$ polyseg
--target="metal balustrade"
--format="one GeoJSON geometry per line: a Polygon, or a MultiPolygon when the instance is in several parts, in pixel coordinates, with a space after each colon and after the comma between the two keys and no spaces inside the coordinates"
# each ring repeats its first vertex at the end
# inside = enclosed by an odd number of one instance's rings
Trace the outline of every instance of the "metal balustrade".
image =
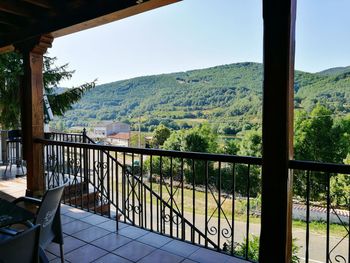
{"type": "MultiPolygon", "coordinates": [[[[260,230],[252,227],[260,224],[260,212],[261,158],[214,154],[107,146],[94,144],[85,134],[81,136],[52,134],[49,138],[55,140],[37,139],[37,143],[44,143],[46,182],[49,187],[54,186],[63,177],[70,177],[70,183],[64,194],[64,203],[110,217],[115,217],[122,221],[132,225],[232,255],[251,260],[247,245],[250,241],[251,233],[258,235],[260,230]],[[238,243],[244,251],[237,254],[238,243]]],[[[331,179],[341,174],[350,175],[350,166],[299,161],[290,161],[290,167],[294,172],[295,185],[303,187],[302,196],[295,196],[296,200],[306,206],[305,213],[306,229],[301,252],[305,258],[305,262],[309,262],[310,254],[310,211],[315,207],[324,207],[326,216],[325,221],[326,234],[325,255],[326,262],[349,262],[350,249],[342,249],[340,254],[338,247],[350,244],[349,233],[349,223],[339,217],[339,222],[344,228],[346,233],[337,245],[330,242],[330,219],[332,215],[337,216],[339,209],[335,208],[331,188],[331,179]],[[317,189],[312,180],[315,176],[324,177],[317,189]],[[313,191],[320,193],[317,202],[313,195],[313,191]]],[[[349,210],[349,199],[345,198],[342,210],[349,210]]]]}

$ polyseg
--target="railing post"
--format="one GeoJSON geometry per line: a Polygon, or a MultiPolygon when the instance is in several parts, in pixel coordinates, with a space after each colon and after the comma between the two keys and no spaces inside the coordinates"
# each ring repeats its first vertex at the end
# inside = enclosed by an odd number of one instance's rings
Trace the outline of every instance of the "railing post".
{"type": "MultiPolygon", "coordinates": [[[[87,148],[83,148],[83,173],[84,183],[83,188],[84,186],[84,191],[87,190],[89,183],[89,165],[88,150],[87,148]]],[[[82,141],[83,143],[87,143],[88,142],[86,133],[86,129],[84,128],[82,132],[82,141]]]]}
{"type": "Polygon", "coordinates": [[[260,255],[259,262],[266,262],[291,263],[291,250],[292,234],[291,230],[292,208],[292,175],[289,169],[289,161],[293,155],[293,132],[294,58],[295,34],[296,6],[296,0],[263,0],[264,34],[264,71],[263,94],[263,155],[262,178],[262,211],[261,224],[260,255]]]}

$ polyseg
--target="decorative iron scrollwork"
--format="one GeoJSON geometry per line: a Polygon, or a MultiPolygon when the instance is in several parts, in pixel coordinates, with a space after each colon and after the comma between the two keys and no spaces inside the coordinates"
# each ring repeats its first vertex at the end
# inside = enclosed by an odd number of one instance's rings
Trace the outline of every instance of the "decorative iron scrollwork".
{"type": "Polygon", "coordinates": [[[182,223],[183,219],[183,218],[176,214],[175,214],[172,219],[173,223],[176,225],[180,225],[182,223]]]}
{"type": "Polygon", "coordinates": [[[134,214],[140,214],[142,211],[142,207],[141,205],[135,206],[137,205],[127,204],[126,205],[125,209],[130,212],[132,212],[132,211],[136,213],[134,214]]]}
{"type": "Polygon", "coordinates": [[[80,165],[80,160],[75,158],[69,158],[68,162],[71,167],[79,167],[80,165]]]}
{"type": "Polygon", "coordinates": [[[231,229],[225,228],[223,228],[221,232],[223,237],[226,238],[230,238],[232,236],[232,232],[231,229]]]}
{"type": "Polygon", "coordinates": [[[162,219],[163,218],[165,222],[170,222],[171,218],[169,214],[167,214],[163,213],[162,215],[162,219]]]}
{"type": "Polygon", "coordinates": [[[335,261],[341,263],[341,262],[346,263],[347,261],[344,256],[340,255],[336,255],[335,257],[335,261]]]}
{"type": "Polygon", "coordinates": [[[213,226],[212,225],[209,229],[208,227],[208,233],[211,235],[215,235],[219,232],[218,231],[217,227],[213,226]]]}
{"type": "Polygon", "coordinates": [[[107,162],[102,162],[96,161],[94,162],[95,168],[96,169],[101,169],[101,168],[105,170],[106,168],[107,170],[108,166],[107,162]]]}

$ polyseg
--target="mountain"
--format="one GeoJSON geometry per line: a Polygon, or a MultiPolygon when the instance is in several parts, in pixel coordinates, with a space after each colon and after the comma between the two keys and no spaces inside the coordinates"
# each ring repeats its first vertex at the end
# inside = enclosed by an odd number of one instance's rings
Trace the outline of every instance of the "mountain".
{"type": "Polygon", "coordinates": [[[337,67],[324,70],[320,72],[318,72],[318,74],[327,76],[338,75],[345,73],[346,73],[350,72],[350,66],[346,66],[348,67],[337,67]]]}
{"type": "MultiPolygon", "coordinates": [[[[67,127],[76,126],[87,126],[101,120],[113,120],[128,121],[135,125],[141,117],[142,130],[151,130],[161,122],[174,129],[192,126],[205,121],[215,124],[219,133],[228,134],[235,134],[241,130],[261,126],[262,80],[263,66],[258,63],[247,62],[219,66],[204,69],[142,77],[119,81],[101,85],[87,92],[79,102],[73,106],[73,110],[67,112],[64,118],[59,119],[53,124],[67,127]]],[[[345,105],[350,101],[350,73],[344,72],[337,75],[333,69],[334,74],[316,73],[311,73],[296,71],[295,76],[295,101],[296,107],[309,110],[318,102],[326,104],[336,112],[350,112],[350,108],[345,105]]]]}

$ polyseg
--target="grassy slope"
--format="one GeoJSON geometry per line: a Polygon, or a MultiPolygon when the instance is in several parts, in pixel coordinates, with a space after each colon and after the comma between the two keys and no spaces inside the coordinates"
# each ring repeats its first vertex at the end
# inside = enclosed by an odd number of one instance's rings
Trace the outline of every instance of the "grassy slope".
{"type": "MultiPolygon", "coordinates": [[[[259,125],[261,121],[262,82],[262,65],[257,63],[250,63],[249,62],[219,66],[206,69],[151,76],[142,77],[100,85],[86,94],[80,102],[75,105],[73,110],[68,112],[62,120],[69,126],[85,125],[101,120],[124,120],[128,119],[137,123],[137,117],[142,115],[142,122],[148,127],[158,124],[160,120],[172,121],[180,127],[185,122],[191,125],[206,120],[217,123],[219,132],[226,133],[225,127],[231,127],[231,133],[254,126],[259,125]]],[[[315,74],[297,71],[295,79],[295,85],[297,105],[309,109],[318,101],[327,103],[337,111],[350,111],[348,107],[341,106],[350,100],[350,74],[330,69],[328,73],[315,74]]]]}

